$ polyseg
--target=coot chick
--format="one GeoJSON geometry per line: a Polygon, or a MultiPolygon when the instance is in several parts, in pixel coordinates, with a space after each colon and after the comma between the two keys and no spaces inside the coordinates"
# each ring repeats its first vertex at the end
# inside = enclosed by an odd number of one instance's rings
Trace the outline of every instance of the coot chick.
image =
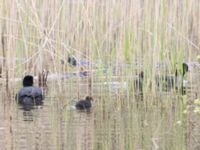
{"type": "Polygon", "coordinates": [[[86,96],[85,100],[81,100],[77,102],[75,106],[77,110],[78,109],[81,110],[86,109],[90,109],[92,105],[91,102],[93,99],[91,96],[86,96]]]}
{"type": "Polygon", "coordinates": [[[18,101],[18,105],[19,104],[26,108],[30,108],[35,105],[42,105],[43,103],[44,96],[43,95],[42,91],[39,87],[33,86],[33,76],[29,75],[28,75],[24,77],[23,82],[23,88],[21,89],[20,90],[16,96],[16,100],[18,101]]]}

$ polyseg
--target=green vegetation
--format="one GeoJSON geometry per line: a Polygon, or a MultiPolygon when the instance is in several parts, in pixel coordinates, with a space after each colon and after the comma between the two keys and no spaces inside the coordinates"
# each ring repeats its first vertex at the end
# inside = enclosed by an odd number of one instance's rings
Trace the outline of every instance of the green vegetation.
{"type": "Polygon", "coordinates": [[[59,97],[55,100],[50,98],[51,107],[47,110],[51,113],[50,120],[50,129],[59,135],[51,134],[49,140],[60,149],[65,149],[60,145],[65,144],[68,149],[80,149],[84,145],[78,137],[77,130],[89,138],[89,149],[127,149],[175,149],[179,150],[200,148],[199,143],[200,136],[192,133],[198,133],[200,108],[199,103],[200,78],[191,73],[187,77],[191,82],[191,90],[186,97],[177,92],[175,88],[168,92],[163,92],[156,86],[155,75],[175,74],[175,70],[182,71],[182,62],[189,62],[195,60],[200,61],[200,29],[199,25],[200,11],[200,0],[127,0],[123,1],[103,0],[30,0],[1,0],[0,11],[0,59],[1,83],[2,91],[9,90],[9,95],[13,96],[20,82],[14,82],[14,79],[21,78],[26,74],[32,74],[36,76],[44,70],[48,71],[50,75],[86,71],[91,72],[89,77],[70,77],[64,80],[58,76],[52,80],[48,80],[49,92],[47,97],[59,97]],[[87,95],[93,95],[96,100],[94,110],[88,119],[87,114],[82,114],[87,121],[75,118],[75,114],[67,109],[60,109],[54,106],[58,103],[69,106],[74,99],[83,97],[87,95]],[[136,96],[137,92],[134,89],[134,82],[142,69],[144,73],[143,101],[136,96]],[[73,67],[68,64],[67,59],[70,54],[82,59],[90,60],[90,65],[82,67],[73,67]],[[113,89],[111,82],[118,82],[119,88],[113,89]],[[84,132],[80,128],[79,123],[84,123],[84,132]],[[61,130],[59,125],[64,122],[65,126],[61,130]],[[126,84],[126,90],[122,87],[126,84]],[[192,130],[193,124],[196,130],[192,130]],[[60,131],[64,131],[62,137],[60,131]],[[62,117],[62,121],[57,118],[62,117]]]}

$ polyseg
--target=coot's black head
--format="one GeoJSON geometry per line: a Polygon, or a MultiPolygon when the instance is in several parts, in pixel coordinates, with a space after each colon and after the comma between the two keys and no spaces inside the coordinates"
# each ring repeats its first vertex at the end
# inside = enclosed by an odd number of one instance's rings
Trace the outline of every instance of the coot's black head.
{"type": "Polygon", "coordinates": [[[23,82],[23,86],[25,87],[29,86],[33,86],[33,76],[29,75],[28,75],[24,77],[23,82]]]}
{"type": "Polygon", "coordinates": [[[184,77],[185,73],[187,73],[189,69],[188,65],[185,63],[183,63],[182,65],[183,69],[182,67],[183,71],[183,75],[184,77]]]}
{"type": "Polygon", "coordinates": [[[93,97],[89,96],[86,96],[85,100],[89,101],[93,101],[93,97]]]}
{"type": "MultiPolygon", "coordinates": [[[[182,63],[182,76],[184,76],[189,70],[189,68],[187,64],[186,63],[182,63]]],[[[175,75],[177,78],[178,74],[178,70],[176,69],[175,75]]]]}

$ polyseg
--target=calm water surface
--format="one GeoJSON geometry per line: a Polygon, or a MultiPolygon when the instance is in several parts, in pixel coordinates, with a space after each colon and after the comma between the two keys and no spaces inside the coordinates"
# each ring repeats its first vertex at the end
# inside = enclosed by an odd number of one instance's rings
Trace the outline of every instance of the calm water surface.
{"type": "Polygon", "coordinates": [[[18,106],[14,100],[14,93],[11,98],[7,98],[5,93],[1,92],[0,105],[0,149],[33,150],[41,149],[48,150],[55,150],[59,149],[64,150],[113,150],[166,149],[196,149],[200,148],[200,126],[199,115],[193,113],[193,105],[192,100],[199,97],[199,88],[197,88],[199,84],[199,73],[190,78],[192,86],[186,96],[182,96],[174,91],[166,92],[153,92],[145,93],[143,97],[143,101],[130,90],[116,87],[116,81],[113,89],[112,84],[103,82],[94,84],[93,91],[94,100],[93,107],[90,111],[77,111],[72,107],[76,101],[78,97],[82,98],[87,95],[89,86],[85,82],[80,80],[79,83],[74,83],[62,82],[61,86],[50,82],[43,106],[33,109],[30,111],[25,111],[18,106]],[[188,114],[182,113],[188,108],[188,114]],[[184,103],[187,98],[187,104],[184,103]],[[77,88],[77,84],[81,85],[77,88]]]}

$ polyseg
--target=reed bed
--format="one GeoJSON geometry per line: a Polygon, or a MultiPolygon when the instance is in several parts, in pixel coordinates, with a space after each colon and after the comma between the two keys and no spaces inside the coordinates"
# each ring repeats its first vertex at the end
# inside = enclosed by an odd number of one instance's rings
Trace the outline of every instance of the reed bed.
{"type": "Polygon", "coordinates": [[[68,55],[75,55],[81,58],[86,58],[95,63],[100,63],[98,68],[104,65],[119,66],[126,63],[131,64],[135,63],[142,64],[146,70],[155,74],[155,67],[157,63],[166,63],[170,69],[175,69],[175,64],[184,61],[194,60],[199,53],[199,2],[193,1],[167,1],[163,0],[150,2],[138,0],[132,1],[101,1],[83,1],[79,0],[75,2],[71,1],[47,1],[43,0],[33,1],[11,1],[2,1],[1,10],[1,44],[2,76],[6,78],[6,70],[8,70],[9,77],[16,77],[31,72],[36,73],[43,69],[47,69],[52,72],[57,72],[66,71],[66,68],[63,68],[60,60],[66,61],[68,55]]]}
{"type": "MultiPolygon", "coordinates": [[[[48,72],[49,76],[56,75],[53,83],[48,79],[49,84],[52,92],[49,97],[55,96],[59,98],[62,104],[70,104],[70,101],[65,101],[66,96],[69,99],[80,98],[86,94],[91,95],[96,95],[97,100],[96,105],[97,110],[94,113],[98,124],[89,123],[92,127],[93,131],[88,136],[92,137],[90,149],[194,149],[200,145],[197,139],[200,139],[199,135],[193,139],[193,129],[192,131],[189,117],[196,118],[194,113],[182,114],[189,106],[192,113],[193,100],[199,97],[199,86],[195,86],[195,92],[192,92],[185,97],[175,93],[175,88],[170,96],[163,95],[159,95],[157,91],[155,80],[155,75],[173,74],[178,67],[178,72],[182,72],[182,62],[192,62],[198,60],[200,53],[200,1],[194,0],[154,0],[150,1],[146,0],[105,0],[101,1],[97,0],[35,0],[1,0],[0,11],[0,62],[0,71],[1,75],[2,91],[8,91],[9,95],[13,96],[16,90],[12,87],[18,87],[18,78],[20,79],[26,74],[32,74],[36,77],[43,72],[48,72]],[[138,107],[138,100],[135,99],[135,92],[133,88],[134,79],[138,76],[142,69],[144,72],[144,92],[142,104],[138,107]],[[89,61],[89,65],[83,67],[80,65],[73,67],[67,62],[69,56],[74,56],[81,59],[85,59],[89,61]],[[87,71],[90,75],[84,78],[78,77],[68,78],[64,82],[60,75],[64,73],[80,72],[82,70],[87,71]],[[119,83],[119,90],[113,92],[108,83],[115,81],[119,83]],[[101,134],[101,132],[108,132],[102,138],[100,143],[98,143],[99,137],[95,137],[96,134],[101,134]],[[123,117],[129,117],[127,124],[123,122],[123,117]],[[122,89],[125,82],[126,84],[126,90],[122,89]],[[113,119],[109,120],[111,112],[113,119]],[[169,130],[166,128],[169,122],[169,130]],[[65,95],[69,92],[72,95],[65,95]],[[137,119],[142,121],[135,122],[137,119]],[[127,116],[123,116],[124,112],[127,116]],[[162,129],[161,125],[165,125],[162,129]],[[106,127],[106,131],[102,130],[106,127]],[[94,133],[94,138],[91,134],[94,133]]],[[[57,114],[65,114],[64,120],[71,121],[71,112],[57,112],[53,109],[53,114],[51,127],[57,130],[61,130],[58,124],[62,121],[55,119],[57,114]]],[[[59,139],[71,140],[69,138],[73,131],[66,131],[65,135],[58,135],[59,139]]],[[[52,135],[51,137],[58,149],[62,149],[61,142],[52,135]]],[[[191,75],[187,77],[191,79],[191,83],[197,83],[195,75],[191,75]]],[[[66,129],[71,128],[70,124],[66,124],[62,129],[66,129]]],[[[68,148],[73,150],[74,142],[71,142],[68,148]]],[[[79,143],[76,148],[81,150],[81,144],[79,143]]],[[[198,123],[196,127],[198,130],[198,123]]],[[[73,139],[77,137],[72,136],[73,139]]]]}

